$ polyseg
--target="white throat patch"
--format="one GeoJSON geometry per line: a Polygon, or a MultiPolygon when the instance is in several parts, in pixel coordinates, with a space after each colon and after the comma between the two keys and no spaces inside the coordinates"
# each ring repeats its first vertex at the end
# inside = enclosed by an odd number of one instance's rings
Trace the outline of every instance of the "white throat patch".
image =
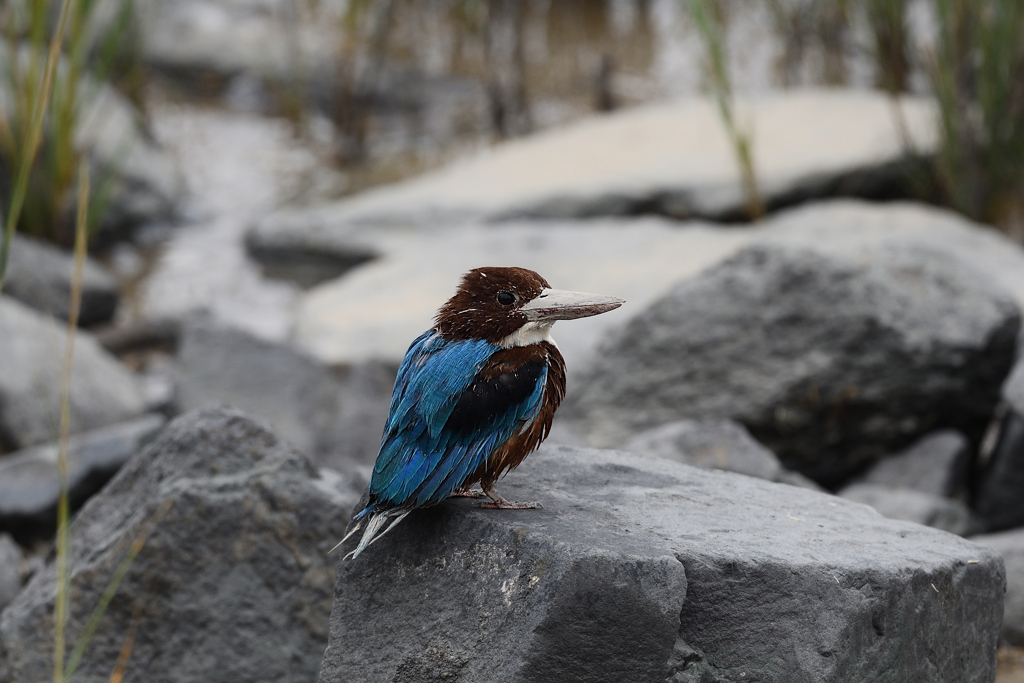
{"type": "Polygon", "coordinates": [[[533,321],[525,324],[515,332],[509,335],[498,342],[499,346],[504,349],[527,346],[545,341],[557,347],[550,333],[554,321],[533,321]]]}

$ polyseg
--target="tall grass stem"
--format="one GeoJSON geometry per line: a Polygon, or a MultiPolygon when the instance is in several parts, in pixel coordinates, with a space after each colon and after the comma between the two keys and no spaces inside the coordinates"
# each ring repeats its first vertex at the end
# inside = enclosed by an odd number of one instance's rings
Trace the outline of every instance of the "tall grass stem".
{"type": "Polygon", "coordinates": [[[70,433],[70,408],[74,361],[74,343],[81,306],[82,284],[88,236],[89,171],[87,158],[83,156],[79,165],[78,207],[76,225],[74,262],[62,382],[58,450],[58,467],[60,487],[58,506],[57,553],[56,563],[57,581],[55,606],[54,683],[64,683],[65,632],[67,623],[70,586],[69,581],[69,549],[70,541],[68,487],[68,445],[70,433]]]}

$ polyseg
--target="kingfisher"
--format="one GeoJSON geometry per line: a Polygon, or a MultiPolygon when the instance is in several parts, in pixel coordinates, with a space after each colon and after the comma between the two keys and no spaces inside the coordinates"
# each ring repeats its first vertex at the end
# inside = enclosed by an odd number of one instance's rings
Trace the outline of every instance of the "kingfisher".
{"type": "Polygon", "coordinates": [[[534,271],[515,267],[482,267],[465,273],[455,294],[437,311],[433,327],[414,339],[399,368],[380,447],[362,509],[353,516],[352,527],[339,546],[366,524],[359,545],[345,557],[355,558],[373,541],[392,529],[413,510],[434,505],[454,495],[490,499],[480,507],[499,509],[527,509],[539,507],[539,503],[506,501],[494,489],[495,482],[536,450],[551,430],[553,416],[566,392],[565,362],[549,332],[555,321],[588,317],[618,308],[624,301],[620,298],[552,289],[547,281],[534,271]]]}

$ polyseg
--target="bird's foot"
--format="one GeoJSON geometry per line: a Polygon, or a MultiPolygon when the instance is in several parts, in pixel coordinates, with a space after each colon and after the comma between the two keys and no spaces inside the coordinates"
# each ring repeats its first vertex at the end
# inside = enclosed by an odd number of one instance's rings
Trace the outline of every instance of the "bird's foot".
{"type": "Polygon", "coordinates": [[[542,509],[543,507],[539,502],[527,502],[507,501],[492,489],[483,491],[484,494],[491,498],[491,502],[484,503],[480,505],[481,508],[490,509],[506,509],[510,510],[531,509],[542,509]]]}
{"type": "Polygon", "coordinates": [[[457,489],[448,496],[450,498],[483,498],[487,497],[487,494],[480,490],[468,489],[457,489]]]}

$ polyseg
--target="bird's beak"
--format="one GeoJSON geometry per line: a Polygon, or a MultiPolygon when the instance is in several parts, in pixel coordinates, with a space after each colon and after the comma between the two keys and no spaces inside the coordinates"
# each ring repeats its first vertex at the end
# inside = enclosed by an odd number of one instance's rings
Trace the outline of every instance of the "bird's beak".
{"type": "Polygon", "coordinates": [[[624,303],[623,299],[615,297],[568,291],[549,289],[544,289],[541,294],[524,305],[520,309],[526,316],[529,321],[549,321],[575,319],[592,316],[616,309],[624,303]]]}

